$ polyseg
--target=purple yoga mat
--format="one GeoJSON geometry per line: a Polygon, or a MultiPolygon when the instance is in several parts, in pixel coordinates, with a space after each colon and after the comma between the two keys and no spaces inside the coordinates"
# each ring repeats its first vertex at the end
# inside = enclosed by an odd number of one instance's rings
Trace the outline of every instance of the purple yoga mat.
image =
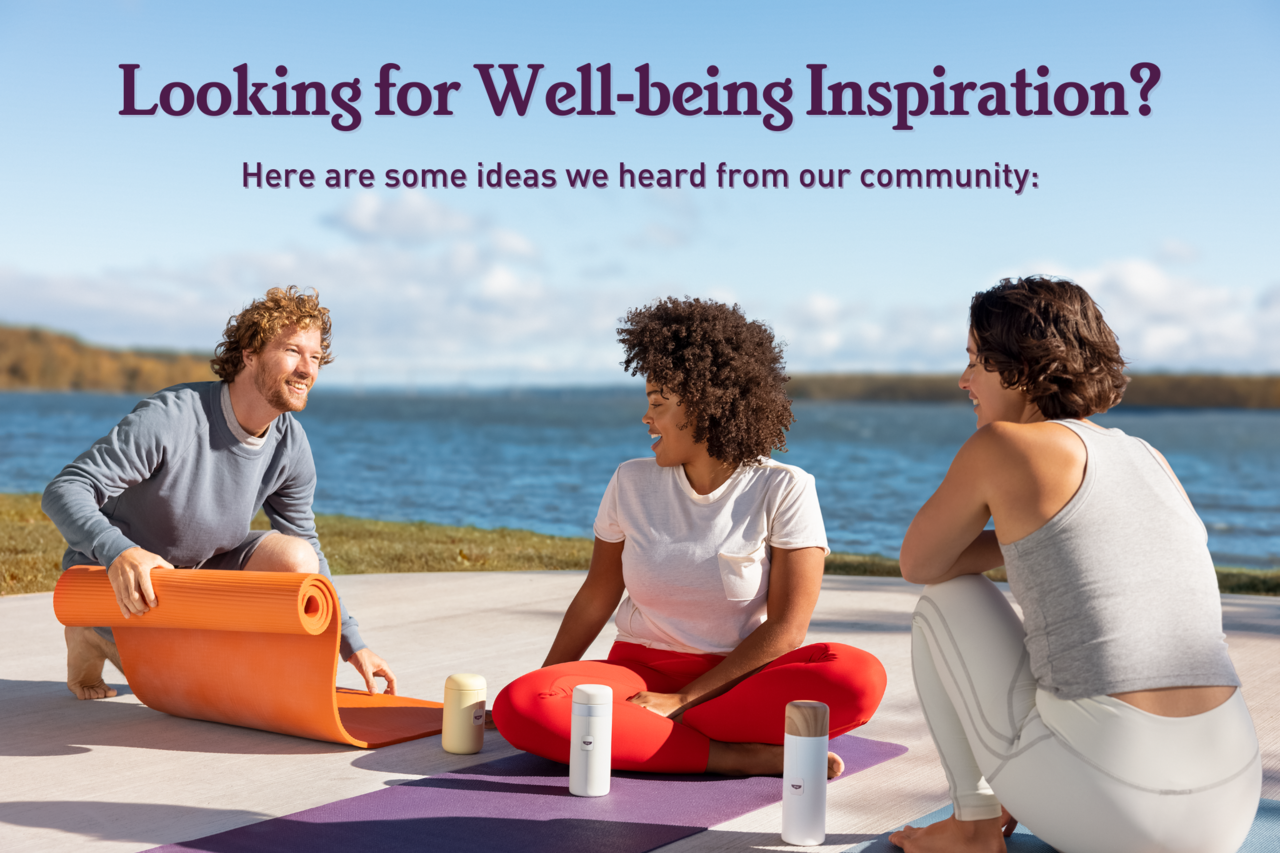
{"type": "MultiPolygon", "coordinates": [[[[568,767],[528,754],[520,754],[392,787],[195,840],[153,848],[164,852],[249,853],[284,851],[315,853],[349,853],[353,850],[406,851],[437,850],[464,853],[517,849],[525,853],[592,853],[606,849],[614,853],[642,853],[781,800],[782,788],[780,778],[671,775],[614,772],[609,796],[583,799],[568,793],[568,767]]],[[[830,748],[846,762],[846,771],[836,782],[907,752],[905,746],[847,735],[832,739],[830,748]]]]}

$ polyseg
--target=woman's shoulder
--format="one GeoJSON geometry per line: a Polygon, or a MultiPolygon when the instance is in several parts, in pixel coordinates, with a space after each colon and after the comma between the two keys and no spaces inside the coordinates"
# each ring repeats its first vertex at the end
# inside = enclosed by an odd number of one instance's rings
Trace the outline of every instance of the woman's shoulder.
{"type": "Polygon", "coordinates": [[[992,453],[1002,456],[1012,453],[1036,454],[1048,450],[1057,449],[1070,452],[1080,448],[1084,439],[1078,437],[1081,431],[1092,432],[1100,428],[1084,425],[1078,429],[1074,426],[1085,422],[1076,421],[1069,424],[1059,421],[1049,421],[1030,423],[1018,423],[1006,421],[996,421],[980,427],[966,443],[965,448],[974,453],[992,453]]]}
{"type": "Polygon", "coordinates": [[[771,458],[762,457],[757,464],[750,466],[745,473],[754,478],[772,484],[777,484],[788,487],[794,484],[803,484],[813,482],[815,478],[810,474],[798,466],[783,463],[771,458]]]}
{"type": "Polygon", "coordinates": [[[618,481],[629,483],[647,481],[661,477],[664,472],[653,457],[642,457],[625,461],[619,465],[614,476],[618,481]]]}
{"type": "Polygon", "coordinates": [[[1084,439],[1072,427],[1056,422],[1041,422],[1025,424],[1009,422],[993,422],[978,429],[957,454],[952,470],[958,479],[982,489],[989,487],[1001,492],[1031,487],[1034,483],[1058,482],[1065,479],[1073,482],[1072,489],[1078,486],[1088,457],[1088,449],[1084,439]]]}

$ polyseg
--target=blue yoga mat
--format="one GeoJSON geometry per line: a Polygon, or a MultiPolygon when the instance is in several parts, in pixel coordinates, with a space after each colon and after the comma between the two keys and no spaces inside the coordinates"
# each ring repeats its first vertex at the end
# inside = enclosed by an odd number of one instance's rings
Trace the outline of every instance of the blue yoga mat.
{"type": "MultiPolygon", "coordinates": [[[[1245,841],[1238,853],[1274,853],[1280,849],[1280,801],[1262,799],[1255,820],[1245,841]]],[[[1008,853],[1055,853],[1054,848],[1034,836],[1020,824],[1007,842],[1008,853]]],[[[889,843],[888,838],[891,833],[886,833],[878,838],[846,848],[842,853],[901,853],[901,849],[889,843]]],[[[949,805],[910,822],[914,826],[924,826],[951,816],[953,808],[949,805]]]]}

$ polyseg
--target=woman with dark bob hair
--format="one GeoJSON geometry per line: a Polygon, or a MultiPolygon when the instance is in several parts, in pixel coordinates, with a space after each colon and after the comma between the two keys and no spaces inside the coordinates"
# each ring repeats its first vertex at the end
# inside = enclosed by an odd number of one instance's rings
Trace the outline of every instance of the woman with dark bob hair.
{"type": "MultiPolygon", "coordinates": [[[[785,433],[792,421],[781,348],[766,325],[748,321],[737,307],[704,300],[669,298],[628,313],[618,333],[625,350],[624,369],[646,377],[647,409],[642,419],[653,439],[653,456],[622,463],[607,486],[594,526],[594,550],[587,578],[568,609],[542,668],[513,681],[495,700],[492,719],[514,746],[568,764],[573,687],[586,683],[609,685],[614,692],[612,760],[615,769],[676,773],[781,774],[785,705],[799,698],[827,703],[833,737],[866,723],[878,706],[887,682],[882,664],[867,652],[831,642],[802,646],[820,590],[827,542],[812,475],[769,459],[772,449],[785,450],[785,433]],[[606,661],[579,660],[616,610],[617,638],[606,661]]],[[[828,755],[828,775],[839,775],[844,765],[834,753],[828,755]]]]}
{"type": "Polygon", "coordinates": [[[978,428],[960,450],[941,485],[912,521],[902,545],[902,576],[927,586],[914,613],[912,654],[915,683],[951,789],[954,817],[923,828],[904,828],[889,840],[908,851],[1000,851],[1017,818],[1061,853],[1230,853],[1243,843],[1260,800],[1261,764],[1257,740],[1223,636],[1220,598],[1205,528],[1163,456],[1144,441],[1086,420],[1118,403],[1127,384],[1116,338],[1086,291],[1069,281],[1037,276],[1003,282],[972,299],[967,366],[959,382],[973,402],[978,428]],[[1024,615],[1020,620],[1003,595],[981,572],[1003,565],[1024,615]]]}

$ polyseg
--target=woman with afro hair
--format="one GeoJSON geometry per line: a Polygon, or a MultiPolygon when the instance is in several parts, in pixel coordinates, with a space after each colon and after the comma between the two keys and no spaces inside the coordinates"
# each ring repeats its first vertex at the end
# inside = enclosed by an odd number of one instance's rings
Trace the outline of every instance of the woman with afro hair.
{"type": "MultiPolygon", "coordinates": [[[[497,696],[492,713],[497,728],[515,747],[568,764],[573,687],[585,683],[609,685],[614,695],[612,760],[614,769],[675,773],[781,774],[785,706],[790,700],[818,700],[829,705],[832,737],[865,724],[877,708],[887,683],[883,665],[866,651],[835,643],[803,644],[821,586],[827,542],[812,475],[769,459],[772,449],[785,450],[785,432],[794,420],[785,390],[782,350],[767,326],[747,320],[739,308],[705,300],[668,298],[628,313],[618,336],[625,349],[624,369],[646,378],[647,409],[642,419],[654,441],[653,456],[622,463],[608,485],[594,525],[594,551],[587,578],[568,609],[542,669],[516,679],[497,696]],[[617,638],[606,661],[580,660],[616,609],[617,638]]],[[[828,776],[842,773],[843,763],[829,753],[828,776]]]]}

